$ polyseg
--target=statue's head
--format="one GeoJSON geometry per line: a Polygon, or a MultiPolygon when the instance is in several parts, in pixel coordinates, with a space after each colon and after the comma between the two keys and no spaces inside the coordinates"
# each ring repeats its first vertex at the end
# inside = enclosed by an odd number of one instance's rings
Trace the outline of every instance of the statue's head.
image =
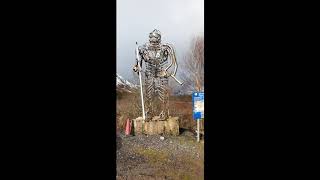
{"type": "Polygon", "coordinates": [[[153,45],[155,45],[160,44],[161,40],[161,32],[159,30],[155,29],[149,34],[149,42],[153,45]]]}

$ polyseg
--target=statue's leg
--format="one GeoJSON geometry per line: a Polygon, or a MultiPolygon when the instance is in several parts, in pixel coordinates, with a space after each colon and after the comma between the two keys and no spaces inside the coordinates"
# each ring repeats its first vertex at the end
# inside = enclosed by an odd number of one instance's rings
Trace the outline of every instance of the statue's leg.
{"type": "Polygon", "coordinates": [[[154,113],[152,99],[153,98],[155,89],[154,88],[154,78],[151,76],[146,76],[145,81],[145,99],[146,119],[148,120],[152,119],[154,113]]]}
{"type": "Polygon", "coordinates": [[[158,96],[161,102],[161,109],[160,118],[164,120],[168,118],[169,114],[169,107],[168,105],[169,101],[168,84],[168,78],[162,77],[160,77],[159,81],[158,92],[158,96]]]}

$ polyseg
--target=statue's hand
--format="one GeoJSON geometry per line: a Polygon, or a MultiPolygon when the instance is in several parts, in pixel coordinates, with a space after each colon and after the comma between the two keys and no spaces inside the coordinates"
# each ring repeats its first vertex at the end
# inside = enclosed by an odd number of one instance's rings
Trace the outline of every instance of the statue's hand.
{"type": "Polygon", "coordinates": [[[162,70],[159,75],[161,77],[169,77],[169,75],[167,71],[166,70],[162,70]]]}
{"type": "Polygon", "coordinates": [[[135,72],[138,72],[138,65],[135,65],[133,68],[134,73],[135,72]]]}

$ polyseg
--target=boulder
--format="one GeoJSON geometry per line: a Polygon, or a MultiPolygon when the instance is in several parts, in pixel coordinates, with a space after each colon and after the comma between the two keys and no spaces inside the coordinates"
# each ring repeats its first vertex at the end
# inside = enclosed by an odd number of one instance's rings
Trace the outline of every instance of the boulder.
{"type": "Polygon", "coordinates": [[[163,121],[158,120],[157,121],[158,117],[154,117],[152,121],[144,122],[143,124],[143,120],[142,117],[137,117],[139,118],[133,119],[133,131],[135,135],[138,134],[154,135],[159,134],[173,135],[175,136],[179,135],[179,120],[178,122],[179,117],[170,117],[167,119],[163,121]]]}
{"type": "Polygon", "coordinates": [[[179,120],[178,122],[179,117],[169,117],[167,120],[167,126],[165,126],[167,130],[168,128],[170,133],[170,134],[175,136],[179,135],[179,120]]]}
{"type": "Polygon", "coordinates": [[[142,124],[143,118],[141,117],[137,117],[139,118],[133,119],[133,132],[136,136],[138,134],[142,134],[143,130],[143,122],[142,124]]]}

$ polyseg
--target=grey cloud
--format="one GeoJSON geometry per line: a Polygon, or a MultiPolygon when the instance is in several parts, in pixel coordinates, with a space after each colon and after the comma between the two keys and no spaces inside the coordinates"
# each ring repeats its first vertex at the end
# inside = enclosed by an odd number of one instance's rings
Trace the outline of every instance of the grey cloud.
{"type": "Polygon", "coordinates": [[[140,45],[148,41],[148,34],[154,29],[160,30],[162,34],[162,41],[170,43],[174,45],[176,50],[178,62],[183,60],[182,58],[188,47],[192,38],[196,35],[203,35],[204,27],[204,4],[203,0],[117,0],[117,73],[121,74],[125,79],[130,79],[132,75],[132,67],[135,62],[134,52],[135,48],[135,42],[137,41],[140,45]]]}

